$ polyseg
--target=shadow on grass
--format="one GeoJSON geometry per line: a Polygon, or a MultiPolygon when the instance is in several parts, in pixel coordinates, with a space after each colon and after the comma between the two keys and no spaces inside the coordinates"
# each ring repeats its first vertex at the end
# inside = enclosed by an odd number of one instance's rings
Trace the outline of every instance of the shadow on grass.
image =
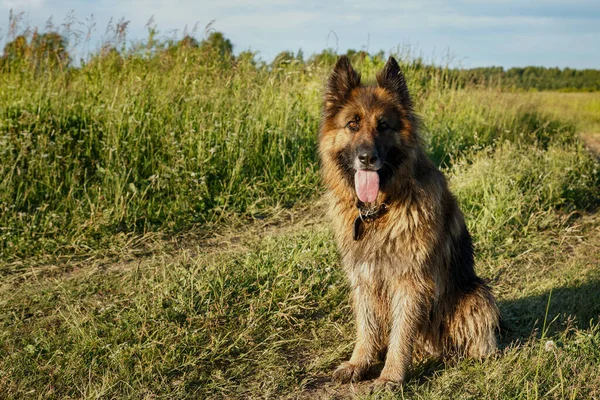
{"type": "Polygon", "coordinates": [[[566,329],[573,328],[583,329],[589,328],[591,323],[597,323],[600,319],[600,277],[577,286],[556,288],[543,294],[499,302],[502,321],[501,346],[505,347],[516,341],[523,340],[535,335],[539,337],[544,326],[545,318],[548,329],[547,336],[550,336],[566,329]]]}
{"type": "MultiPolygon", "coordinates": [[[[556,288],[539,295],[523,297],[519,299],[500,301],[499,306],[502,318],[500,342],[500,347],[503,348],[526,341],[533,336],[540,337],[544,326],[544,321],[546,317],[546,336],[550,337],[570,329],[585,329],[600,322],[600,277],[595,277],[591,280],[580,285],[556,288]]],[[[445,360],[429,358],[415,364],[409,382],[423,383],[445,368],[447,363],[454,364],[456,360],[445,360]]],[[[376,369],[371,374],[375,377],[380,370],[376,369]]]]}
{"type": "MultiPolygon", "coordinates": [[[[598,323],[600,319],[600,276],[578,286],[556,288],[552,290],[539,295],[523,297],[518,299],[500,301],[499,305],[502,318],[502,329],[499,346],[503,348],[526,341],[534,335],[540,338],[546,314],[549,296],[550,300],[547,316],[548,337],[573,328],[584,329],[589,328],[591,323],[598,323]]],[[[443,370],[449,365],[455,365],[458,360],[453,358],[445,359],[431,358],[427,357],[414,363],[413,368],[407,378],[407,383],[418,387],[434,377],[438,372],[443,370]]],[[[308,392],[318,397],[327,388],[333,392],[338,393],[347,389],[345,385],[341,385],[331,382],[330,375],[333,369],[329,373],[319,376],[312,384],[307,387],[308,392]]],[[[369,368],[363,381],[354,385],[358,392],[364,392],[371,382],[379,376],[384,365],[383,360],[369,368]]]]}
{"type": "MultiPolygon", "coordinates": [[[[529,296],[513,300],[500,301],[499,306],[502,318],[502,330],[500,340],[500,347],[502,348],[525,341],[534,335],[540,338],[546,317],[547,336],[551,336],[569,329],[585,329],[600,322],[600,276],[580,285],[575,286],[555,288],[540,295],[529,296]]],[[[415,364],[408,382],[423,383],[445,368],[447,363],[454,364],[456,360],[444,360],[432,358],[427,358],[415,364]]],[[[376,378],[381,368],[374,368],[367,378],[376,378]]]]}

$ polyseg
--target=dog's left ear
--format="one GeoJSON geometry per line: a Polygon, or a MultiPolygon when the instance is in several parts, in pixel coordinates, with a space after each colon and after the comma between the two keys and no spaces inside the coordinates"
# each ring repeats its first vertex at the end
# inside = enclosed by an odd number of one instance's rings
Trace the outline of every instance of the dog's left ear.
{"type": "Polygon", "coordinates": [[[379,86],[397,95],[403,107],[408,110],[412,110],[412,103],[404,75],[403,75],[397,62],[394,58],[390,56],[382,71],[377,76],[377,81],[379,86]]]}

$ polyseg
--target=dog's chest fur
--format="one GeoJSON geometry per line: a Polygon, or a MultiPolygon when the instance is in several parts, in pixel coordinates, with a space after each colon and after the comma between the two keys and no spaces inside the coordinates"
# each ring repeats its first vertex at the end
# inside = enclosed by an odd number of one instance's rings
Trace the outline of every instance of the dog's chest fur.
{"type": "Polygon", "coordinates": [[[335,233],[343,263],[352,281],[354,276],[363,280],[380,280],[395,279],[406,274],[421,274],[427,272],[422,270],[425,263],[434,251],[433,247],[438,240],[435,236],[436,229],[432,229],[439,219],[439,209],[420,199],[417,201],[398,202],[390,205],[387,212],[373,221],[365,222],[363,232],[359,240],[354,240],[352,233],[353,223],[358,214],[358,210],[350,205],[335,201],[331,203],[330,213],[333,217],[335,233]]]}

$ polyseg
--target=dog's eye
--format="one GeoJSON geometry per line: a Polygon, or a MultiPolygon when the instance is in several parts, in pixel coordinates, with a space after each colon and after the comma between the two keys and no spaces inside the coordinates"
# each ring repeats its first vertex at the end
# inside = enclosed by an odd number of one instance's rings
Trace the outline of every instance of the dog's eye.
{"type": "Polygon", "coordinates": [[[358,130],[359,126],[357,121],[351,121],[345,126],[352,131],[354,131],[358,130]]]}
{"type": "Polygon", "coordinates": [[[387,122],[383,121],[380,121],[378,125],[378,130],[380,131],[384,131],[390,128],[389,124],[387,122]]]}

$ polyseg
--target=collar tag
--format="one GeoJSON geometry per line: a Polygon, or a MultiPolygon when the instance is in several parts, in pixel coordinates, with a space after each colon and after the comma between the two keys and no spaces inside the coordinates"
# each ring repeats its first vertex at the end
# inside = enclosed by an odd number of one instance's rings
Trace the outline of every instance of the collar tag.
{"type": "Polygon", "coordinates": [[[358,201],[356,205],[358,211],[358,215],[355,219],[353,223],[353,239],[356,241],[360,239],[364,230],[364,223],[371,221],[373,221],[380,216],[384,214],[387,210],[387,206],[384,202],[378,206],[368,208],[364,207],[364,203],[358,201]]]}
{"type": "Polygon", "coordinates": [[[356,241],[360,239],[363,229],[363,222],[360,213],[359,214],[355,219],[353,225],[353,239],[356,241]]]}

